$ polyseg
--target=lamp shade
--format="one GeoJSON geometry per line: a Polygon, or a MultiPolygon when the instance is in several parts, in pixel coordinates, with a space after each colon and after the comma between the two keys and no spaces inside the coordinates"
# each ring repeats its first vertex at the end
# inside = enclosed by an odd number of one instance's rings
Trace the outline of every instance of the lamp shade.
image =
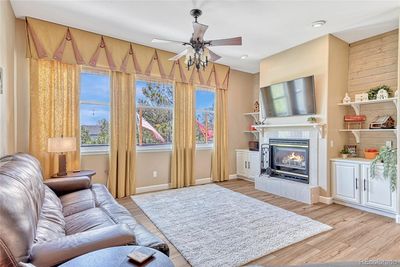
{"type": "Polygon", "coordinates": [[[48,139],[48,152],[59,153],[76,151],[76,138],[74,137],[54,137],[48,139]]]}

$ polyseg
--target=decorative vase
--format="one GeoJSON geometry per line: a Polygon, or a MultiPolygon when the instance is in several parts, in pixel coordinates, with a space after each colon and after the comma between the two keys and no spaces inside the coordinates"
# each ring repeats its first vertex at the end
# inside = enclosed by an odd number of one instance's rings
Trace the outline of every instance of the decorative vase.
{"type": "Polygon", "coordinates": [[[341,154],[343,159],[347,159],[348,158],[348,154],[341,154]]]}
{"type": "Polygon", "coordinates": [[[349,95],[347,94],[349,93],[346,93],[344,98],[343,99],[343,103],[346,103],[344,104],[349,103],[351,102],[351,99],[349,95]]]}

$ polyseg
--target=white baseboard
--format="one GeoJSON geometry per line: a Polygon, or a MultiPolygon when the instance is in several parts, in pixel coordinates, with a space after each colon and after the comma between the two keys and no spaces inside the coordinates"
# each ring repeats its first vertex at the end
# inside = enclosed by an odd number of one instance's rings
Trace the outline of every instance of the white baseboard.
{"type": "Polygon", "coordinates": [[[196,185],[198,185],[210,183],[212,182],[212,179],[210,178],[199,178],[201,179],[196,179],[196,185]]]}
{"type": "Polygon", "coordinates": [[[233,174],[229,175],[228,179],[230,180],[237,179],[238,179],[238,175],[236,174],[233,174]]]}
{"type": "Polygon", "coordinates": [[[157,191],[166,190],[170,188],[170,185],[168,184],[161,184],[157,185],[154,185],[150,186],[140,187],[136,188],[136,193],[144,193],[157,191]]]}
{"type": "Polygon", "coordinates": [[[398,214],[397,213],[395,219],[397,224],[400,224],[400,215],[398,214]]]}
{"type": "Polygon", "coordinates": [[[330,197],[319,196],[319,202],[323,203],[328,205],[333,204],[333,199],[334,198],[330,197]]]}

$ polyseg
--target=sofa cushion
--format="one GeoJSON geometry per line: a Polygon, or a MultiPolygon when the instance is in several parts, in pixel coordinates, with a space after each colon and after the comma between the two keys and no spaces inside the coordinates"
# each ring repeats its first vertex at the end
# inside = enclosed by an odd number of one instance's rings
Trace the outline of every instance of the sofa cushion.
{"type": "Polygon", "coordinates": [[[84,189],[86,190],[81,190],[64,195],[60,197],[61,203],[63,207],[63,215],[66,217],[76,213],[78,213],[88,209],[95,208],[95,200],[91,189],[84,189]]]}
{"type": "Polygon", "coordinates": [[[45,196],[41,211],[40,218],[38,222],[36,236],[34,242],[36,243],[41,242],[48,241],[65,236],[65,224],[64,217],[62,211],[62,206],[60,201],[53,191],[46,186],[45,189],[45,196]]]}
{"type": "Polygon", "coordinates": [[[66,227],[66,231],[67,235],[78,233],[101,228],[108,226],[115,225],[115,223],[102,209],[98,208],[92,208],[76,213],[69,216],[65,217],[66,227]]]}

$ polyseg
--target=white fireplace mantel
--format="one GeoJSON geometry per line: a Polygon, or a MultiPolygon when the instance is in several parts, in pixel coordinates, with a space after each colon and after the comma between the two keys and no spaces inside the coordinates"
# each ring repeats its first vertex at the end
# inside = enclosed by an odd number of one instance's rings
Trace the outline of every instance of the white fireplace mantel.
{"type": "Polygon", "coordinates": [[[319,138],[324,138],[324,126],[327,124],[321,123],[300,123],[298,124],[270,124],[252,125],[252,126],[260,132],[262,133],[270,128],[296,128],[307,127],[311,127],[318,130],[319,134],[319,138]]]}

